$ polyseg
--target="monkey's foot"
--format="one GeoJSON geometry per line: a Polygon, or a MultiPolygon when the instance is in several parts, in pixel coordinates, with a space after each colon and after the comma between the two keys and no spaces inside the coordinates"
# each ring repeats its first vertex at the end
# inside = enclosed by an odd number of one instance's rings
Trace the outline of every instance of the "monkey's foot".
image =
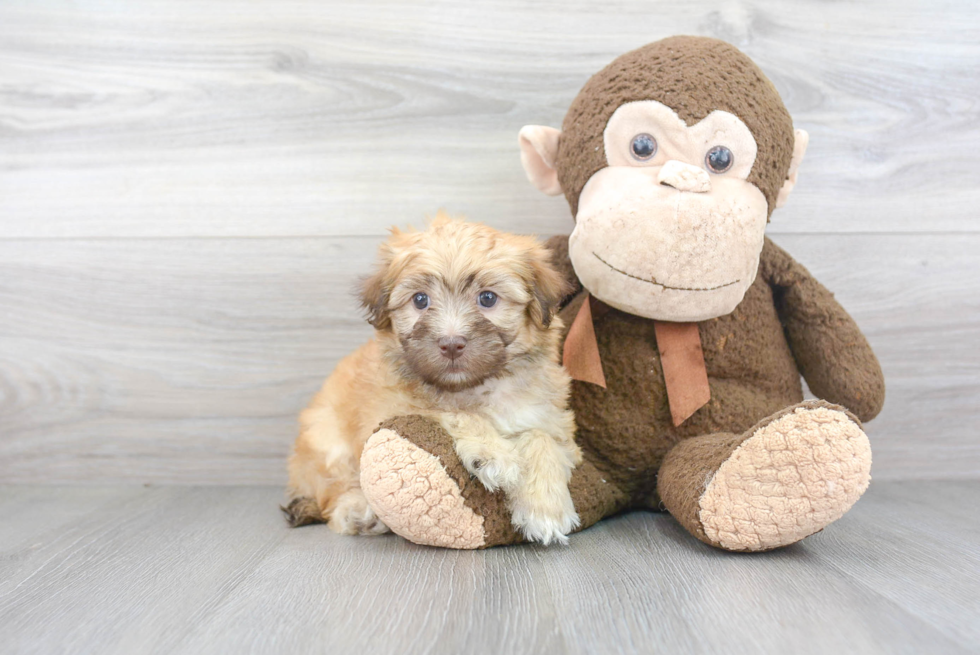
{"type": "Polygon", "coordinates": [[[706,543],[733,551],[762,551],[792,544],[826,527],[846,513],[870,485],[871,448],[858,420],[843,408],[820,401],[802,403],[769,418],[740,436],[721,434],[683,440],[669,452],[660,470],[659,493],[666,507],[689,531],[706,543]]]}
{"type": "Polygon", "coordinates": [[[436,423],[419,416],[404,416],[385,422],[366,443],[361,460],[361,488],[378,517],[395,533],[415,543],[457,549],[473,549],[518,542],[522,540],[511,524],[502,494],[493,494],[467,472],[455,452],[451,437],[436,423]]]}

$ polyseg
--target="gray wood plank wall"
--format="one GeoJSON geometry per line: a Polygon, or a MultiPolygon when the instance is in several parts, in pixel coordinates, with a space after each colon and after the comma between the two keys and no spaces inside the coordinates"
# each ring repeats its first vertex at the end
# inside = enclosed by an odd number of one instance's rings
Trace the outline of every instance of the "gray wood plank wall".
{"type": "Polygon", "coordinates": [[[976,477],[980,471],[980,171],[980,6],[971,0],[832,3],[814,1],[564,2],[349,2],[318,0],[171,3],[36,0],[0,4],[0,480],[14,482],[83,482],[280,483],[298,412],[339,357],[370,335],[349,293],[355,278],[367,270],[387,225],[415,223],[441,206],[505,229],[547,235],[571,231],[571,219],[563,199],[542,197],[527,184],[519,164],[515,133],[526,123],[559,125],[567,105],[590,74],[627,49],[679,32],[726,38],[752,56],[773,80],[811,144],[793,200],[775,214],[769,233],[828,285],[864,328],[881,359],[889,386],[884,414],[868,426],[875,452],[875,478],[976,477]]]}

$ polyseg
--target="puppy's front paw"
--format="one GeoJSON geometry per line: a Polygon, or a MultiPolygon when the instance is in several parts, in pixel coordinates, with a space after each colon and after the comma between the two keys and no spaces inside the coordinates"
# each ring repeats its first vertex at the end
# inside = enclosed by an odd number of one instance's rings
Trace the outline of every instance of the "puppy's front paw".
{"type": "Polygon", "coordinates": [[[520,463],[512,449],[504,448],[491,448],[485,444],[464,440],[456,442],[456,451],[465,469],[482,483],[489,491],[494,492],[500,489],[507,491],[518,485],[521,475],[520,463]]]}
{"type": "Polygon", "coordinates": [[[568,534],[580,525],[580,520],[567,487],[557,490],[553,490],[549,493],[538,496],[530,495],[522,495],[514,499],[512,506],[512,523],[527,539],[547,546],[554,542],[564,545],[568,544],[568,534]]]}
{"type": "Polygon", "coordinates": [[[357,489],[346,492],[339,497],[336,505],[330,515],[328,523],[329,527],[336,532],[347,535],[377,535],[387,533],[389,529],[376,515],[369,505],[361,489],[357,489]]]}

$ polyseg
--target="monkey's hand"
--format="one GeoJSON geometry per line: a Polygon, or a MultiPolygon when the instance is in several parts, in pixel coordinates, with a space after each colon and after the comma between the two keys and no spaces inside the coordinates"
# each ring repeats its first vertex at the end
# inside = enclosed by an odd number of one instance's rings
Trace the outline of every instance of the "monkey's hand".
{"type": "Polygon", "coordinates": [[[760,267],[773,289],[774,300],[794,357],[811,391],[821,398],[848,408],[863,421],[871,420],[879,413],[884,401],[884,381],[881,367],[869,344],[855,322],[828,291],[803,266],[766,238],[761,258],[760,267]]]}

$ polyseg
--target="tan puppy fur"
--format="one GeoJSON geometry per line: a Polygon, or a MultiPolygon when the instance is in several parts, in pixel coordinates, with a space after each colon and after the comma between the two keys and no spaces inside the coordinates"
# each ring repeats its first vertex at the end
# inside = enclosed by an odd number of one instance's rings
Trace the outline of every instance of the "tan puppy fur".
{"type": "Polygon", "coordinates": [[[559,361],[561,324],[555,313],[566,290],[562,279],[549,263],[549,252],[533,238],[502,233],[482,225],[452,219],[440,212],[425,231],[393,232],[381,249],[381,264],[376,274],[363,284],[362,301],[376,330],[375,338],[341,361],[301,417],[301,431],[289,464],[291,503],[288,510],[295,525],[325,519],[334,530],[346,534],[378,534],[388,530],[369,507],[359,485],[359,462],[364,443],[382,421],[399,415],[422,414],[438,420],[454,439],[457,452],[466,469],[492,491],[503,490],[509,502],[514,525],[532,541],[567,543],[566,535],[580,523],[567,488],[572,470],[582,459],[574,440],[574,418],[567,406],[570,381],[559,361]]]}

